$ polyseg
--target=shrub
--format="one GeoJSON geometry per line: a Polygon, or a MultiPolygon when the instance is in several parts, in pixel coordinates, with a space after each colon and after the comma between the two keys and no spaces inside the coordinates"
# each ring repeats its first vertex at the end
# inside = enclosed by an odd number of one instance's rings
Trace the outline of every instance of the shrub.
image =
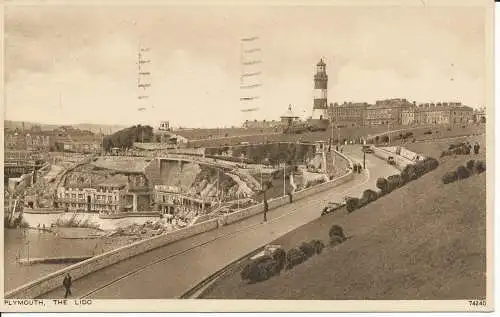
{"type": "Polygon", "coordinates": [[[368,189],[363,192],[363,199],[367,201],[367,203],[374,201],[378,198],[378,196],[376,192],[370,189],[368,189]]]}
{"type": "Polygon", "coordinates": [[[315,250],[314,245],[309,242],[303,242],[300,246],[299,248],[306,256],[308,258],[314,255],[315,254],[315,250]]]}
{"type": "Polygon", "coordinates": [[[486,171],[486,165],[484,161],[478,161],[480,160],[476,161],[475,162],[475,169],[476,173],[480,174],[481,173],[485,171],[486,171]]]}
{"type": "Polygon", "coordinates": [[[443,150],[440,157],[450,156],[452,154],[450,150],[445,150],[444,152],[443,150]]]}
{"type": "Polygon", "coordinates": [[[421,161],[420,161],[413,165],[414,166],[414,170],[416,175],[415,179],[420,177],[426,173],[427,171],[423,162],[421,161]]]}
{"type": "Polygon", "coordinates": [[[286,259],[286,251],[282,248],[280,247],[274,252],[272,257],[273,259],[276,263],[276,273],[280,274],[278,273],[285,267],[286,259]]]}
{"type": "Polygon", "coordinates": [[[394,175],[392,175],[387,178],[388,184],[389,187],[393,190],[404,185],[401,176],[398,174],[394,175]]]}
{"type": "Polygon", "coordinates": [[[466,167],[467,169],[472,172],[474,171],[475,161],[473,160],[469,160],[468,162],[467,160],[466,167]]]}
{"type": "Polygon", "coordinates": [[[252,282],[256,282],[265,280],[277,273],[277,265],[275,261],[271,257],[267,256],[262,256],[257,259],[253,260],[244,267],[240,274],[243,280],[248,280],[252,282]]]}
{"type": "Polygon", "coordinates": [[[410,164],[406,166],[401,173],[401,176],[405,184],[410,181],[414,180],[418,178],[418,176],[416,173],[414,164],[410,164]]]}
{"type": "Polygon", "coordinates": [[[338,236],[334,236],[330,238],[330,244],[333,246],[343,243],[345,240],[338,236]]]}
{"type": "Polygon", "coordinates": [[[299,264],[300,264],[306,260],[306,255],[300,250],[296,248],[293,248],[288,251],[286,256],[287,262],[287,269],[290,269],[299,264]]]}
{"type": "Polygon", "coordinates": [[[359,199],[355,197],[351,197],[347,199],[346,200],[346,208],[349,213],[350,213],[359,208],[360,204],[359,203],[359,199]]]}
{"type": "Polygon", "coordinates": [[[466,167],[462,165],[463,166],[459,166],[456,171],[457,179],[459,179],[459,180],[467,178],[471,176],[471,171],[466,168],[466,167]]]}
{"type": "Polygon", "coordinates": [[[342,227],[338,225],[332,225],[332,226],[329,231],[329,237],[331,238],[335,236],[342,238],[340,239],[344,239],[346,238],[342,227]]]}
{"type": "Polygon", "coordinates": [[[380,189],[382,192],[386,193],[387,191],[388,182],[387,181],[385,178],[378,178],[376,182],[376,187],[380,189]]]}
{"type": "Polygon", "coordinates": [[[434,158],[430,157],[426,157],[423,161],[427,171],[428,172],[435,169],[439,166],[439,161],[434,158]]]}
{"type": "Polygon", "coordinates": [[[450,172],[446,172],[442,177],[442,182],[445,184],[451,183],[457,180],[458,178],[456,171],[452,171],[450,172]]]}
{"type": "Polygon", "coordinates": [[[325,246],[323,242],[320,240],[312,240],[311,243],[313,246],[315,250],[315,253],[318,254],[322,253],[323,250],[325,246]]]}

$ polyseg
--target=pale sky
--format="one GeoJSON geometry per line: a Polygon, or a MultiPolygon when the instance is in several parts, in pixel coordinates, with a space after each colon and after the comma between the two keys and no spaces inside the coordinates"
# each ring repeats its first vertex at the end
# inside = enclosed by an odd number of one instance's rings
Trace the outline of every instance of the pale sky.
{"type": "Polygon", "coordinates": [[[66,124],[77,123],[128,124],[147,123],[155,125],[161,120],[169,120],[171,124],[193,127],[210,127],[241,124],[244,119],[278,119],[291,103],[295,111],[310,116],[312,111],[313,79],[316,64],[322,56],[326,59],[329,81],[329,102],[371,102],[386,98],[405,98],[419,102],[458,101],[475,108],[485,104],[486,65],[485,60],[485,9],[469,7],[351,7],[319,6],[313,7],[227,6],[211,7],[189,6],[124,7],[110,6],[51,6],[37,7],[5,7],[5,41],[6,119],[66,124]],[[240,103],[240,37],[260,36],[259,45],[262,52],[260,101],[247,106],[240,103]],[[154,108],[139,113],[137,81],[137,51],[140,43],[151,49],[147,56],[151,60],[152,86],[148,94],[154,108]],[[259,112],[242,113],[241,108],[259,107],[259,112]]]}

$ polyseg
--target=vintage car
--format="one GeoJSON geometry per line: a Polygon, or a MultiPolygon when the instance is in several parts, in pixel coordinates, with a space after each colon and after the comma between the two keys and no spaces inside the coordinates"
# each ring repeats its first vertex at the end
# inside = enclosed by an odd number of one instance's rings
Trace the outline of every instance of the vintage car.
{"type": "Polygon", "coordinates": [[[249,259],[254,260],[256,260],[260,258],[265,256],[269,256],[272,257],[277,250],[282,249],[282,246],[280,245],[266,245],[262,251],[254,255],[249,259]]]}
{"type": "Polygon", "coordinates": [[[365,153],[371,154],[374,153],[374,152],[371,146],[369,145],[363,145],[362,147],[362,151],[365,153]]]}
{"type": "Polygon", "coordinates": [[[323,216],[332,213],[341,208],[345,205],[345,202],[338,203],[336,202],[330,202],[322,209],[321,216],[323,216]]]}

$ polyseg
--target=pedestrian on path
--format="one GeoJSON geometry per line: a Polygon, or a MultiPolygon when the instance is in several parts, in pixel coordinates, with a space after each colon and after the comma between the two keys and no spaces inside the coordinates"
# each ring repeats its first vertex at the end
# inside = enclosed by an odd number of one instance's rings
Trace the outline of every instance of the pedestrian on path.
{"type": "Polygon", "coordinates": [[[290,190],[288,193],[289,199],[289,203],[292,203],[293,202],[293,198],[292,193],[290,190]]]}
{"type": "Polygon", "coordinates": [[[264,200],[264,222],[267,222],[267,218],[268,206],[267,200],[264,200]]]}
{"type": "Polygon", "coordinates": [[[72,295],[71,291],[72,279],[69,273],[67,273],[63,281],[63,285],[65,289],[65,293],[64,298],[66,298],[71,295],[72,295]]]}
{"type": "Polygon", "coordinates": [[[479,154],[479,151],[480,147],[478,143],[476,142],[474,145],[474,153],[475,155],[479,154]]]}

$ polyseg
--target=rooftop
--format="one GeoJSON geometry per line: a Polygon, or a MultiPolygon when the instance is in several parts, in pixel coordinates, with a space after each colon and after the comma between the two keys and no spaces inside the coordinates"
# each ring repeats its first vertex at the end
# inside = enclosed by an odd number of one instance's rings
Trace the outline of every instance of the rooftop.
{"type": "Polygon", "coordinates": [[[291,103],[288,108],[287,112],[286,112],[280,117],[283,118],[299,118],[299,116],[295,115],[293,111],[292,112],[292,108],[291,103]]]}

